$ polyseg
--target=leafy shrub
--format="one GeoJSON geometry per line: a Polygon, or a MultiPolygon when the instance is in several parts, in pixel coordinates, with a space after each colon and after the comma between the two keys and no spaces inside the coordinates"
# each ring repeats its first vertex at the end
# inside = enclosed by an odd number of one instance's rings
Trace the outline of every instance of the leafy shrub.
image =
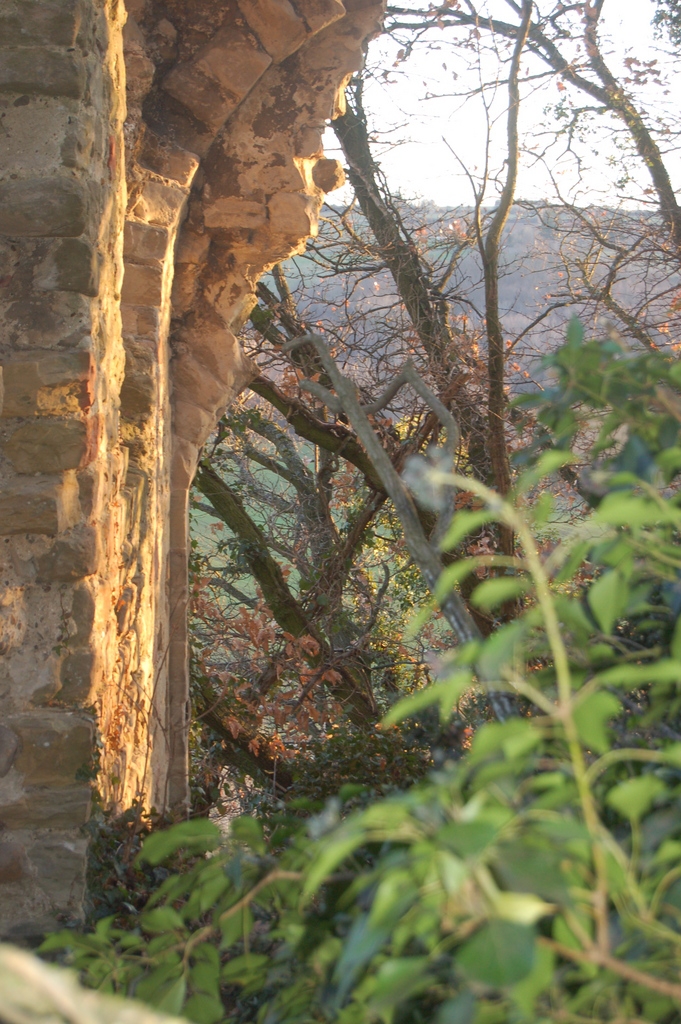
{"type": "Polygon", "coordinates": [[[482,1024],[561,1021],[678,1022],[681,1008],[678,965],[681,942],[681,735],[677,734],[681,678],[680,499],[673,482],[680,467],[681,367],[658,353],[631,354],[614,342],[585,341],[575,322],[565,345],[551,361],[556,386],[534,401],[543,430],[508,502],[470,478],[448,477],[448,482],[475,492],[484,510],[457,512],[446,543],[454,546],[485,519],[512,527],[518,542],[515,560],[483,556],[449,567],[441,583],[443,590],[482,564],[500,572],[477,587],[473,600],[490,612],[513,597],[522,599],[518,618],[501,624],[489,638],[454,650],[446,679],[394,706],[384,722],[387,726],[436,703],[445,717],[478,676],[521,696],[524,715],[481,726],[465,756],[445,763],[425,780],[343,816],[339,800],[304,823],[286,816],[268,822],[268,836],[255,818],[236,819],[226,849],[215,826],[193,821],[147,838],[140,857],[154,866],[180,848],[218,851],[164,882],[128,930],[102,920],[92,935],[59,934],[48,939],[43,949],[71,948],[75,965],[93,986],[131,994],[202,1024],[223,1021],[293,1022],[482,1024]],[[551,478],[557,472],[572,473],[584,497],[584,514],[551,545],[535,540],[555,517],[551,478]]]}

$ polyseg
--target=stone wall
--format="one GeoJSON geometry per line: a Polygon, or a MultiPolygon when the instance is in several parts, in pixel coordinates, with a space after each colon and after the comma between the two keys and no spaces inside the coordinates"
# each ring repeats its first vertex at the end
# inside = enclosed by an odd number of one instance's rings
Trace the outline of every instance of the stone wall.
{"type": "Polygon", "coordinates": [[[251,309],[255,284],[265,270],[303,247],[315,228],[324,194],[342,182],[342,169],[322,155],[321,131],[341,101],[346,78],[360,66],[365,41],[378,27],[382,5],[371,0],[130,0],[127,11],[119,0],[2,0],[0,10],[0,344],[2,375],[0,435],[0,933],[31,934],[80,913],[93,779],[106,806],[121,810],[136,800],[159,809],[183,804],[187,796],[188,663],[186,638],[188,493],[200,449],[227,405],[253,372],[235,336],[251,309]]]}

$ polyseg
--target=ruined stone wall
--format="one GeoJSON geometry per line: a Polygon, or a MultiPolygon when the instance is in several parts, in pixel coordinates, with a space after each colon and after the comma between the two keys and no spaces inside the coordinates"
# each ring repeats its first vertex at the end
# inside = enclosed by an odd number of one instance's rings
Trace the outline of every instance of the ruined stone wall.
{"type": "Polygon", "coordinates": [[[0,359],[3,387],[0,434],[0,933],[32,933],[80,911],[93,778],[106,806],[122,810],[136,800],[159,809],[183,804],[187,795],[188,672],[186,627],[188,494],[201,446],[253,370],[235,340],[262,272],[306,245],[325,195],[343,180],[339,166],[321,153],[321,132],[340,101],[345,79],[361,65],[364,42],[378,27],[382,6],[372,0],[130,0],[127,11],[119,0],[0,0],[0,359]]]}

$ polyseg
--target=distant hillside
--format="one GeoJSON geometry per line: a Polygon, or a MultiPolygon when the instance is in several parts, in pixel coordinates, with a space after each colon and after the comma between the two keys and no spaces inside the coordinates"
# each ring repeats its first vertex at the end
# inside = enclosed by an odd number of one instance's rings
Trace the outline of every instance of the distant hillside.
{"type": "MultiPolygon", "coordinates": [[[[675,269],[671,271],[658,244],[659,219],[649,211],[619,211],[594,207],[580,213],[553,206],[538,210],[515,206],[504,233],[501,264],[500,299],[505,335],[515,346],[512,361],[521,368],[515,375],[517,385],[538,372],[538,358],[562,341],[569,318],[578,314],[589,330],[602,334],[612,329],[635,343],[630,322],[641,323],[654,343],[663,346],[679,335],[679,312],[672,309],[674,296],[681,287],[681,278],[675,269]],[[613,278],[607,302],[597,296],[611,274],[613,278]],[[595,224],[598,237],[586,226],[595,224]]],[[[405,328],[390,275],[375,263],[373,271],[370,251],[362,253],[357,245],[346,250],[338,241],[337,223],[340,211],[333,209],[317,240],[304,255],[290,260],[286,270],[307,323],[325,328],[355,353],[350,359],[356,366],[362,363],[361,353],[394,348],[389,338],[405,328]]],[[[400,207],[401,216],[418,243],[426,245],[438,273],[464,243],[455,269],[445,289],[454,316],[468,318],[458,322],[470,334],[482,334],[484,293],[480,256],[475,244],[464,245],[471,236],[472,208],[443,208],[425,204],[400,207]]],[[[360,215],[352,213],[355,232],[370,241],[370,236],[360,215]]]]}

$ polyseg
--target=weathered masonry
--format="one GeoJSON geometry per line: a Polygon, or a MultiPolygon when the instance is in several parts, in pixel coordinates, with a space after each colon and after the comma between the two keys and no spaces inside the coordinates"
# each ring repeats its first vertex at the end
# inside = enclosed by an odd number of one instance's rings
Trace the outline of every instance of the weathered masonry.
{"type": "Polygon", "coordinates": [[[381,22],[381,0],[132,0],[126,9],[119,0],[0,0],[0,770],[0,934],[30,935],[80,913],[93,778],[107,806],[121,810],[137,800],[160,809],[186,800],[188,688],[186,633],[187,496],[200,448],[221,413],[252,373],[234,338],[252,306],[255,282],[266,269],[301,248],[314,230],[323,195],[339,185],[343,171],[321,152],[321,131],[341,101],[344,82],[361,63],[364,44],[381,22]]]}

